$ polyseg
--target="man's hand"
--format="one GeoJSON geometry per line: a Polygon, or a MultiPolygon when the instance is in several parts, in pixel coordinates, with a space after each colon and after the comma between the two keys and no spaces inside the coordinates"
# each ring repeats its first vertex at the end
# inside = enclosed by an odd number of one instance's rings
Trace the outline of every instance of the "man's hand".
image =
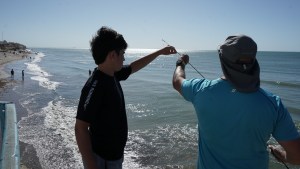
{"type": "Polygon", "coordinates": [[[270,148],[271,152],[276,159],[280,162],[286,162],[286,151],[279,145],[269,145],[268,148],[270,148]]]}
{"type": "Polygon", "coordinates": [[[189,62],[189,56],[185,54],[184,54],[180,57],[180,61],[181,60],[186,64],[190,63],[189,62]]]}

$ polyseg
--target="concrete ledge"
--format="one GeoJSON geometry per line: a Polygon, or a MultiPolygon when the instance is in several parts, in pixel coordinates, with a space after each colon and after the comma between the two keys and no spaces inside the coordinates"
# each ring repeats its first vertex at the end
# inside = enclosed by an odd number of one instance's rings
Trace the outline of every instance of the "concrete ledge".
{"type": "Polygon", "coordinates": [[[0,144],[1,144],[0,148],[1,152],[0,161],[0,168],[3,169],[19,169],[20,167],[20,155],[19,144],[18,133],[17,122],[15,104],[10,102],[6,102],[0,101],[0,144]]]}

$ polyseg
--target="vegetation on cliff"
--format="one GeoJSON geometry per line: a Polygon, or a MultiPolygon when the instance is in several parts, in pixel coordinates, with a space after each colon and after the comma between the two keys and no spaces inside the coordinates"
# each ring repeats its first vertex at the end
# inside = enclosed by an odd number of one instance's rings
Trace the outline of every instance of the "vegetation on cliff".
{"type": "Polygon", "coordinates": [[[11,50],[15,51],[24,50],[26,49],[26,46],[22,44],[14,42],[8,42],[4,40],[5,41],[0,41],[0,51],[7,51],[11,50]]]}

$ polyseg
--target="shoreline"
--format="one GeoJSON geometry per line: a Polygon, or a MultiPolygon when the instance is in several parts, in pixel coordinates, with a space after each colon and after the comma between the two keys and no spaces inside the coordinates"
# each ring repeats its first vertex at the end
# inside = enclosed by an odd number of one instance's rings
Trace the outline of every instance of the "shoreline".
{"type": "Polygon", "coordinates": [[[6,64],[10,62],[23,59],[27,57],[33,53],[29,52],[24,52],[6,51],[0,51],[0,93],[1,91],[1,90],[5,85],[7,82],[7,78],[10,77],[3,69],[6,64]]]}
{"type": "MultiPolygon", "coordinates": [[[[25,52],[5,51],[7,52],[0,51],[0,96],[3,96],[3,92],[6,90],[10,90],[9,83],[11,81],[9,73],[4,71],[4,67],[11,62],[21,60],[26,58],[33,54],[32,52],[25,52]]],[[[26,169],[41,168],[36,152],[33,147],[32,145],[19,141],[20,149],[20,154],[21,158],[20,159],[20,169],[26,169]]],[[[28,114],[24,108],[20,105],[18,101],[18,96],[14,99],[9,101],[13,101],[15,103],[16,107],[17,108],[23,112],[17,111],[17,115],[18,121],[18,123],[20,119],[28,114]]],[[[4,98],[0,98],[0,100],[4,99],[5,101],[5,96],[4,98]]]]}

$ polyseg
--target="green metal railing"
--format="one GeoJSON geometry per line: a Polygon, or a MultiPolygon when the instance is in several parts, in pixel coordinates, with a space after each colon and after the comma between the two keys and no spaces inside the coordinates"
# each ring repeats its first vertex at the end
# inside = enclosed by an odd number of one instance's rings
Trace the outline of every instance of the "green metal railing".
{"type": "Polygon", "coordinates": [[[18,133],[17,122],[15,104],[10,102],[6,102],[0,101],[0,154],[0,169],[19,169],[20,167],[20,155],[19,144],[18,133]]]}

